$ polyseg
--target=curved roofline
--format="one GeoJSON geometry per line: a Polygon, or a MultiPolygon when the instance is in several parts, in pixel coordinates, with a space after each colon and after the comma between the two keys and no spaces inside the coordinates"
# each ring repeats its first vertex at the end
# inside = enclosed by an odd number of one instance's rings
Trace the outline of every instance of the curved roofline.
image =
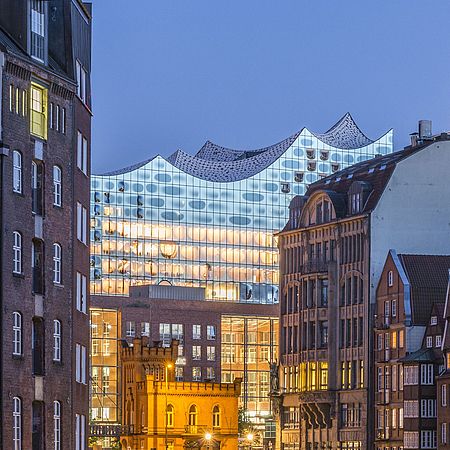
{"type": "Polygon", "coordinates": [[[298,137],[306,132],[333,149],[339,150],[362,149],[379,141],[392,132],[392,128],[382,135],[375,141],[370,140],[357,126],[351,115],[347,111],[325,134],[317,134],[304,127],[299,131],[280,141],[269,146],[251,150],[247,149],[238,150],[220,146],[208,140],[194,156],[180,149],[179,149],[167,157],[158,154],[141,162],[120,169],[99,174],[93,174],[93,176],[115,176],[124,174],[138,169],[149,163],[156,158],[160,157],[181,171],[196,178],[218,182],[233,182],[256,175],[268,167],[290,147],[298,137]],[[248,165],[244,175],[238,172],[242,166],[243,160],[248,165]],[[211,170],[215,167],[222,169],[215,171],[211,170]],[[212,173],[209,178],[203,174],[212,173]],[[339,142],[343,145],[338,146],[339,142]]]}

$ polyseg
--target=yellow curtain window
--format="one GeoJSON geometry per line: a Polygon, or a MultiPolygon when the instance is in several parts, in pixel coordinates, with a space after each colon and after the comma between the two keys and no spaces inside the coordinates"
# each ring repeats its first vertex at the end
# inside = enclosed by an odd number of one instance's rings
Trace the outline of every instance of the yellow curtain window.
{"type": "Polygon", "coordinates": [[[30,133],[42,139],[47,140],[47,102],[48,98],[47,89],[44,88],[32,82],[30,93],[30,133]]]}

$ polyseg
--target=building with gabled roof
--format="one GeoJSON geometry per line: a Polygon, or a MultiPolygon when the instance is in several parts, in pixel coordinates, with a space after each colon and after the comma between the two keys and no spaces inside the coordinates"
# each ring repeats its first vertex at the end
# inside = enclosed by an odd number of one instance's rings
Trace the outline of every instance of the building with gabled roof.
{"type": "MultiPolygon", "coordinates": [[[[372,448],[374,442],[373,373],[373,327],[375,316],[376,287],[380,279],[389,249],[395,248],[399,253],[441,255],[450,254],[450,208],[445,200],[450,194],[446,173],[450,163],[450,142],[447,134],[428,136],[401,151],[358,163],[311,184],[304,195],[292,199],[288,224],[279,235],[280,257],[280,389],[272,389],[272,398],[278,418],[277,434],[281,450],[311,448],[319,444],[329,448],[372,448]]],[[[423,332],[410,335],[420,347],[423,336],[423,332]]],[[[425,314],[418,307],[415,312],[425,314]]],[[[415,275],[411,264],[411,277],[415,275]]]]}

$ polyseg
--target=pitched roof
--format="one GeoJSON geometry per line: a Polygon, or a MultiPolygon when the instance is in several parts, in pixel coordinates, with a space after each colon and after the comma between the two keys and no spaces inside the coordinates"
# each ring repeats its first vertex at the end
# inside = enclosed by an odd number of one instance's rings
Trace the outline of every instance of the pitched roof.
{"type": "Polygon", "coordinates": [[[434,349],[424,348],[426,349],[420,349],[416,351],[409,354],[403,358],[402,357],[399,361],[406,363],[411,362],[433,362],[439,358],[439,356],[435,353],[434,349]]]}
{"type": "Polygon", "coordinates": [[[433,306],[435,304],[435,310],[439,312],[443,315],[443,307],[447,290],[448,280],[448,276],[450,265],[450,256],[444,255],[422,255],[400,254],[399,258],[409,281],[411,289],[411,310],[413,323],[419,325],[421,324],[426,325],[429,320],[433,306]]]}

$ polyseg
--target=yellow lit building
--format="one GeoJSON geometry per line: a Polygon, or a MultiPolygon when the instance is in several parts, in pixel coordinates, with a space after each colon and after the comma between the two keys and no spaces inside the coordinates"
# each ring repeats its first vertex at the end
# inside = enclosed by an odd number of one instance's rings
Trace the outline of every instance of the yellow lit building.
{"type": "Polygon", "coordinates": [[[233,383],[191,382],[174,382],[174,369],[178,351],[178,344],[174,340],[170,348],[148,346],[148,338],[142,338],[133,340],[133,345],[122,348],[122,411],[123,409],[121,444],[123,450],[156,450],[207,449],[236,450],[238,446],[238,399],[241,388],[241,379],[236,378],[233,383]]]}

